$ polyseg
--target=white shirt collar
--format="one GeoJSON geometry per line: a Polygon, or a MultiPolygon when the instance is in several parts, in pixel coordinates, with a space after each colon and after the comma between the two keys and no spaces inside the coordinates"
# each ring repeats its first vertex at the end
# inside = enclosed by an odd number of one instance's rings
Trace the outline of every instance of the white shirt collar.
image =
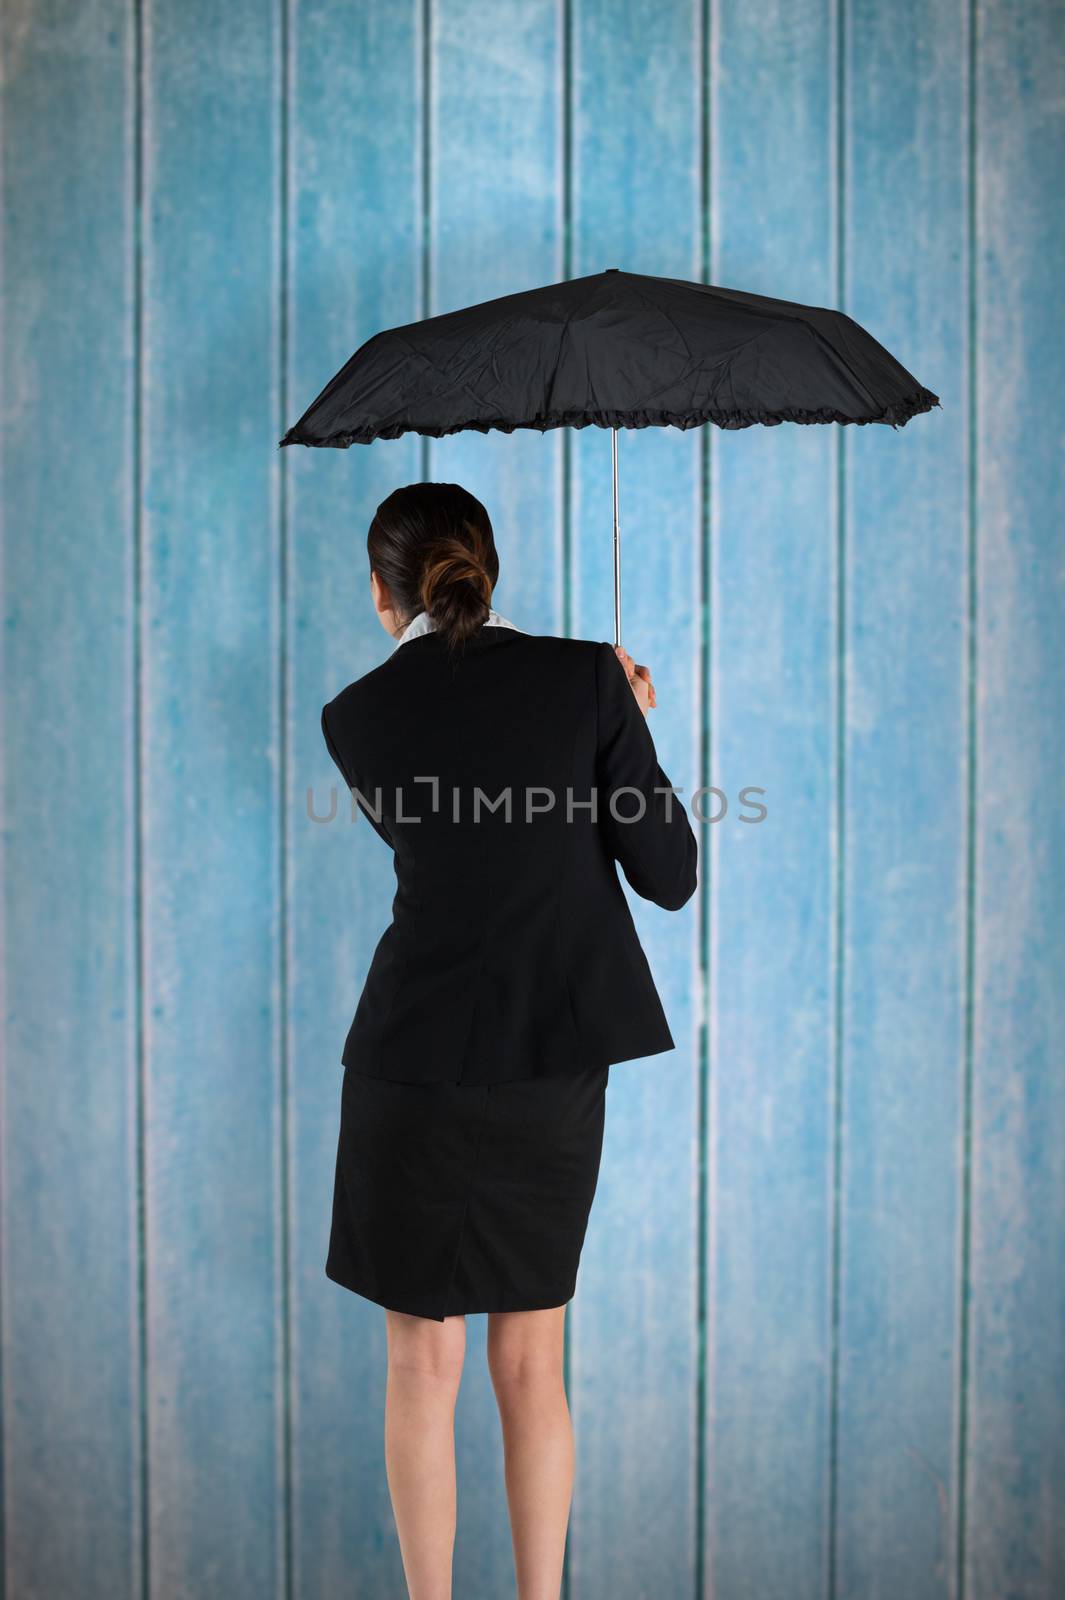
{"type": "MultiPolygon", "coordinates": [[[[413,618],[396,640],[396,646],[434,630],[437,625],[427,613],[423,611],[413,618]]],[[[517,626],[494,610],[490,609],[488,617],[483,625],[510,628],[520,632],[517,626]]]]}

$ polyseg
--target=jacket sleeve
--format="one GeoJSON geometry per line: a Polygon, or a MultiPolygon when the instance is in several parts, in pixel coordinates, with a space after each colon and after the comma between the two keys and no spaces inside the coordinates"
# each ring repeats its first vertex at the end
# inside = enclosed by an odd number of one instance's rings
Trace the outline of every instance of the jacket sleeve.
{"type": "Polygon", "coordinates": [[[697,845],[682,795],[670,794],[670,781],[658,763],[652,735],[613,648],[605,642],[598,645],[596,664],[598,720],[596,775],[598,821],[613,854],[634,892],[668,910],[678,910],[692,897],[697,885],[697,845]]]}
{"type": "MultiPolygon", "coordinates": [[[[390,847],[394,848],[394,843],[385,825],[383,809],[380,818],[376,817],[364,801],[363,797],[356,780],[351,774],[340,752],[331,729],[328,715],[330,702],[321,709],[321,727],[326,746],[331,757],[360,810],[377,833],[390,847]]],[[[372,804],[375,798],[372,794],[366,797],[372,804]]]]}

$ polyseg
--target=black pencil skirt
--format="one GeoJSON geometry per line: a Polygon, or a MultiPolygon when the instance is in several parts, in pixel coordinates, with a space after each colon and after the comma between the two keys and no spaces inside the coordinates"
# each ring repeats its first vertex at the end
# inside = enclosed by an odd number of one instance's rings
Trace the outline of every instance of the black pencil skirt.
{"type": "Polygon", "coordinates": [[[461,1313],[545,1309],[571,1300],[602,1155],[608,1064],[573,1074],[489,1084],[394,1082],[345,1069],[326,1275],[343,1287],[388,1308],[439,1320],[461,1313]]]}

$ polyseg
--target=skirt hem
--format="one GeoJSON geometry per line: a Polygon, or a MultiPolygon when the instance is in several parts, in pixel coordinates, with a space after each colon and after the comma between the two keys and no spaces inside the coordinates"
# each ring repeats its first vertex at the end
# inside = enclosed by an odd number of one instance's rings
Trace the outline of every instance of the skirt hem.
{"type": "Polygon", "coordinates": [[[393,1295],[386,1298],[364,1286],[360,1286],[354,1279],[340,1273],[327,1264],[324,1273],[330,1280],[349,1291],[375,1304],[391,1310],[443,1322],[446,1316],[486,1314],[500,1312],[554,1309],[569,1303],[575,1295],[575,1284],[560,1298],[558,1294],[542,1297],[526,1297],[510,1295],[495,1295],[493,1304],[464,1305],[441,1314],[410,1302],[401,1304],[393,1295]]]}

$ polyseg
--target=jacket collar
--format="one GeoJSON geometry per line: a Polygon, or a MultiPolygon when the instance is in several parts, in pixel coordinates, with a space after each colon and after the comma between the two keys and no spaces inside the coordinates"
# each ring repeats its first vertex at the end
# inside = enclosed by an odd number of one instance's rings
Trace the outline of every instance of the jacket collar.
{"type": "MultiPolygon", "coordinates": [[[[414,617],[397,639],[395,648],[413,639],[435,630],[436,626],[432,618],[424,610],[414,617]]],[[[521,632],[514,624],[491,608],[483,626],[508,628],[521,632]]]]}

